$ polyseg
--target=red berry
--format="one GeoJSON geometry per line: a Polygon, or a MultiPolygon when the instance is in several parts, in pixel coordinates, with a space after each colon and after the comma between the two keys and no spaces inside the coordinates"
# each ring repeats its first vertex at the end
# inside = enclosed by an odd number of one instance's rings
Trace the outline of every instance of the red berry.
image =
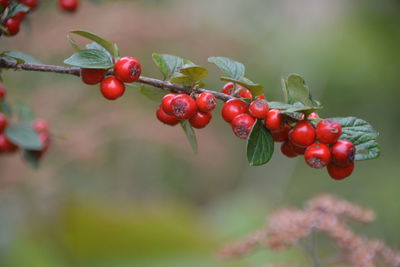
{"type": "Polygon", "coordinates": [[[247,112],[247,107],[246,103],[239,99],[230,99],[232,100],[228,100],[224,105],[221,111],[222,116],[225,121],[228,122],[232,122],[232,121],[237,115],[242,114],[247,112]]]}
{"type": "Polygon", "coordinates": [[[114,71],[115,75],[120,81],[128,83],[133,82],[138,80],[141,74],[141,65],[139,61],[135,58],[131,57],[123,57],[116,62],[114,66],[114,71]]]}
{"type": "Polygon", "coordinates": [[[205,127],[209,123],[212,118],[212,116],[211,112],[205,112],[197,111],[189,120],[190,124],[195,128],[200,129],[205,127]]]}
{"type": "Polygon", "coordinates": [[[233,131],[235,135],[242,139],[247,139],[255,122],[255,119],[251,116],[247,114],[239,114],[232,120],[231,124],[233,131]]]}
{"type": "Polygon", "coordinates": [[[0,134],[0,153],[13,152],[17,150],[18,148],[15,144],[11,143],[8,139],[4,134],[0,134]]]}
{"type": "Polygon", "coordinates": [[[302,147],[306,147],[314,143],[316,136],[315,130],[311,124],[309,122],[305,121],[300,121],[289,133],[289,138],[293,144],[302,147]]]}
{"type": "Polygon", "coordinates": [[[0,0],[0,4],[3,8],[4,9],[9,5],[9,1],[7,0],[0,0]]]}
{"type": "Polygon", "coordinates": [[[101,82],[100,87],[101,92],[105,98],[110,100],[114,100],[118,98],[123,95],[125,91],[125,87],[124,83],[123,83],[115,77],[113,76],[109,76],[101,82]]]}
{"type": "Polygon", "coordinates": [[[37,133],[43,133],[48,134],[49,132],[49,125],[47,121],[43,119],[38,119],[33,122],[32,127],[37,133]]]}
{"type": "Polygon", "coordinates": [[[313,112],[309,114],[307,118],[310,119],[319,118],[319,117],[318,113],[314,112],[313,112]]]}
{"type": "Polygon", "coordinates": [[[320,142],[327,144],[332,144],[336,143],[340,136],[342,132],[342,128],[339,122],[331,119],[323,119],[323,120],[319,122],[316,128],[316,135],[320,142]]]}
{"type": "Polygon", "coordinates": [[[83,68],[85,69],[81,69],[80,75],[82,80],[85,84],[94,85],[99,83],[104,79],[106,74],[106,70],[104,69],[87,69],[83,68]]]}
{"type": "Polygon", "coordinates": [[[286,124],[285,124],[283,128],[281,130],[277,131],[275,131],[271,132],[271,133],[273,137],[275,142],[283,142],[287,140],[288,140],[288,134],[290,130],[290,126],[286,124]]]}
{"type": "Polygon", "coordinates": [[[177,94],[173,94],[171,93],[166,95],[162,98],[161,105],[161,106],[165,113],[170,114],[168,115],[173,115],[173,112],[171,103],[173,99],[177,96],[177,94]]]}
{"type": "Polygon", "coordinates": [[[216,97],[211,93],[208,92],[204,92],[200,94],[196,100],[197,107],[200,111],[205,112],[209,112],[215,109],[217,102],[216,97]]]}
{"type": "Polygon", "coordinates": [[[20,28],[20,22],[21,22],[18,18],[12,17],[10,18],[9,18],[5,21],[4,25],[7,30],[7,35],[12,36],[16,35],[19,32],[20,28]]]}
{"type": "Polygon", "coordinates": [[[19,0],[20,3],[24,5],[29,7],[32,10],[36,8],[38,3],[37,0],[19,0]]]}
{"type": "Polygon", "coordinates": [[[324,167],[330,162],[331,156],[330,151],[328,146],[322,143],[315,143],[311,145],[306,148],[304,156],[306,162],[310,167],[319,169],[324,167]]]}
{"type": "Polygon", "coordinates": [[[269,109],[269,105],[268,105],[267,101],[266,101],[262,99],[259,99],[252,101],[249,107],[249,113],[254,117],[259,118],[257,119],[262,119],[266,117],[268,113],[269,109]]]}
{"type": "Polygon", "coordinates": [[[228,83],[226,83],[223,87],[221,91],[223,91],[221,92],[228,95],[232,95],[232,94],[235,88],[235,84],[230,82],[228,83]]]}
{"type": "Polygon", "coordinates": [[[351,163],[351,164],[345,167],[339,166],[338,166],[333,163],[328,164],[327,169],[329,174],[333,179],[337,180],[341,180],[349,176],[350,176],[354,169],[354,162],[351,163]]]}
{"type": "Polygon", "coordinates": [[[197,108],[196,102],[193,98],[186,94],[178,94],[177,96],[172,99],[171,104],[173,115],[177,118],[183,120],[191,118],[196,112],[197,108]]]}
{"type": "Polygon", "coordinates": [[[282,143],[280,148],[282,153],[286,156],[290,158],[293,158],[297,156],[298,155],[295,151],[291,142],[287,141],[286,141],[282,143]]]}
{"type": "Polygon", "coordinates": [[[334,144],[331,148],[332,162],[339,166],[347,166],[351,164],[354,160],[356,151],[356,149],[353,143],[347,140],[339,140],[338,142],[334,144]]]}
{"type": "Polygon", "coordinates": [[[239,93],[239,97],[244,98],[251,98],[253,97],[251,91],[243,87],[243,89],[241,89],[239,93]]]}
{"type": "Polygon", "coordinates": [[[283,128],[283,114],[279,113],[279,110],[277,109],[273,109],[269,110],[267,115],[265,119],[265,124],[266,128],[273,132],[274,131],[281,131],[283,128]]]}
{"type": "Polygon", "coordinates": [[[259,99],[265,99],[265,95],[263,94],[261,94],[256,97],[259,99]]]}
{"type": "Polygon", "coordinates": [[[0,85],[0,101],[4,99],[6,95],[6,91],[5,87],[1,84],[0,85]]]}
{"type": "Polygon", "coordinates": [[[305,154],[305,151],[307,147],[303,147],[299,146],[296,145],[291,142],[293,149],[298,155],[302,155],[305,154]]]}
{"type": "Polygon", "coordinates": [[[79,5],[79,0],[59,0],[58,3],[59,8],[65,11],[70,12],[75,12],[77,9],[79,5]]]}
{"type": "Polygon", "coordinates": [[[3,133],[5,129],[7,126],[8,122],[7,118],[4,114],[0,112],[0,133],[3,133]]]}
{"type": "Polygon", "coordinates": [[[168,115],[163,109],[161,105],[157,108],[157,110],[156,115],[159,121],[160,121],[165,124],[173,126],[180,122],[179,121],[175,116],[168,115]]]}

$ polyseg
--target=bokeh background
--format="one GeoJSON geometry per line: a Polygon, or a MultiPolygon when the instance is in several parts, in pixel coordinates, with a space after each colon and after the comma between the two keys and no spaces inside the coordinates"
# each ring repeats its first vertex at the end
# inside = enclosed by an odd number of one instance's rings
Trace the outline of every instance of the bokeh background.
{"type": "Polygon", "coordinates": [[[100,94],[97,86],[86,86],[76,78],[64,75],[7,71],[4,76],[10,102],[26,102],[34,109],[37,116],[48,119],[54,136],[52,149],[44,159],[40,169],[33,170],[17,155],[0,157],[0,265],[8,267],[87,266],[258,266],[273,262],[307,263],[307,259],[299,249],[274,254],[265,250],[239,261],[219,261],[214,252],[221,246],[263,226],[269,213],[280,206],[302,206],[304,201],[322,192],[331,192],[374,209],[379,217],[372,226],[356,228],[363,234],[385,240],[393,247],[400,248],[400,166],[399,162],[400,72],[400,2],[395,0],[278,0],[204,0],[200,1],[180,0],[100,1],[83,1],[77,14],[64,14],[57,9],[55,1],[42,1],[39,9],[30,15],[19,36],[0,39],[0,50],[16,50],[27,53],[45,63],[59,64],[73,52],[65,36],[70,29],[85,29],[118,43],[123,54],[137,57],[142,63],[144,76],[161,77],[151,60],[151,52],[177,54],[209,68],[210,74],[206,81],[207,88],[219,90],[223,84],[218,78],[219,71],[206,61],[208,56],[228,56],[244,63],[249,78],[266,86],[265,93],[269,100],[281,100],[280,79],[294,72],[304,76],[314,95],[326,108],[319,114],[324,117],[353,115],[367,120],[379,131],[382,154],[379,159],[357,163],[355,172],[349,179],[339,182],[331,180],[325,170],[312,170],[301,159],[286,159],[277,151],[269,165],[249,168],[245,155],[245,143],[234,136],[229,126],[221,119],[217,110],[210,126],[198,132],[199,154],[193,154],[180,128],[161,125],[154,116],[157,105],[130,87],[124,97],[114,102],[106,101],[100,94]]]}

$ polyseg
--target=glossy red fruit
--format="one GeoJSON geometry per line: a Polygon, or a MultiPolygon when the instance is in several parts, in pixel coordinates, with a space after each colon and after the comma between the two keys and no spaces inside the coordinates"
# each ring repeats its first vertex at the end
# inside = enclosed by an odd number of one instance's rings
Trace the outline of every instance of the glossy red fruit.
{"type": "Polygon", "coordinates": [[[0,101],[4,99],[6,95],[6,91],[5,87],[1,84],[0,85],[0,101]]]}
{"type": "Polygon", "coordinates": [[[196,102],[193,98],[186,94],[178,94],[177,96],[172,99],[171,104],[173,115],[177,118],[183,120],[191,118],[196,112],[197,108],[196,102]]]}
{"type": "Polygon", "coordinates": [[[246,113],[248,109],[246,103],[239,99],[230,99],[232,100],[228,100],[224,105],[221,111],[222,116],[225,121],[228,122],[232,122],[232,121],[237,115],[241,114],[246,113]]]}
{"type": "Polygon", "coordinates": [[[17,34],[19,32],[20,28],[20,20],[14,17],[10,17],[12,18],[9,18],[5,21],[4,26],[7,30],[7,35],[9,36],[13,36],[17,34]]]}
{"type": "Polygon", "coordinates": [[[8,122],[7,118],[4,114],[0,112],[0,133],[3,133],[8,124],[8,122]]]}
{"type": "Polygon", "coordinates": [[[231,124],[233,131],[235,135],[242,139],[247,139],[255,122],[254,118],[248,114],[239,114],[232,120],[231,124]]]}
{"type": "Polygon", "coordinates": [[[232,95],[233,92],[235,87],[234,83],[230,82],[228,83],[226,83],[223,87],[221,91],[223,93],[228,95],[232,95]]]}
{"type": "Polygon", "coordinates": [[[245,88],[244,88],[242,89],[241,89],[239,93],[239,97],[244,98],[251,98],[253,97],[251,91],[245,88]]]}
{"type": "Polygon", "coordinates": [[[353,143],[347,140],[339,140],[338,142],[334,144],[331,148],[332,162],[339,166],[347,166],[351,164],[354,160],[356,151],[356,149],[353,143]]]}
{"type": "Polygon", "coordinates": [[[294,157],[298,156],[298,155],[294,149],[292,143],[288,141],[286,141],[282,143],[280,148],[282,153],[286,156],[290,158],[294,158],[294,157]]]}
{"type": "Polygon", "coordinates": [[[15,152],[18,148],[15,144],[11,143],[8,139],[4,134],[0,134],[0,153],[15,152]]]}
{"type": "Polygon", "coordinates": [[[65,11],[70,12],[75,12],[77,9],[79,5],[79,0],[59,0],[58,3],[59,8],[65,11]]]}
{"type": "Polygon", "coordinates": [[[249,112],[252,116],[256,118],[261,119],[265,118],[267,116],[269,109],[269,107],[268,102],[262,99],[258,99],[253,101],[252,101],[250,105],[249,106],[249,112]]]}
{"type": "Polygon", "coordinates": [[[140,62],[135,58],[131,57],[123,57],[116,62],[114,66],[114,73],[115,75],[120,81],[128,83],[133,82],[138,80],[140,76],[142,71],[140,62]]]}
{"type": "Polygon", "coordinates": [[[171,103],[173,99],[178,95],[176,94],[171,93],[164,96],[161,101],[161,107],[163,108],[164,112],[170,115],[173,115],[173,112],[171,103]]]}
{"type": "Polygon", "coordinates": [[[296,145],[291,142],[293,149],[298,155],[302,155],[305,154],[305,151],[307,147],[303,147],[299,146],[296,145]]]}
{"type": "Polygon", "coordinates": [[[337,142],[342,132],[342,128],[339,122],[335,120],[331,119],[323,119],[323,120],[319,122],[316,128],[316,134],[319,141],[326,144],[333,144],[337,142]]]}
{"type": "Polygon", "coordinates": [[[7,0],[0,0],[0,4],[3,8],[4,9],[9,5],[9,1],[7,0]]]}
{"type": "Polygon", "coordinates": [[[100,87],[101,92],[105,98],[110,100],[114,100],[120,97],[124,94],[125,90],[125,86],[124,83],[117,79],[117,78],[113,76],[109,76],[101,82],[100,87]]]}
{"type": "Polygon", "coordinates": [[[309,122],[305,121],[300,121],[289,133],[289,138],[293,144],[302,147],[306,147],[314,143],[316,138],[316,135],[315,130],[311,124],[309,122]]]}
{"type": "Polygon", "coordinates": [[[93,85],[100,83],[105,77],[106,73],[106,70],[104,69],[87,69],[83,68],[85,69],[81,69],[80,76],[81,76],[81,80],[86,84],[93,85]]]}
{"type": "Polygon", "coordinates": [[[328,146],[322,143],[315,143],[309,146],[308,146],[306,150],[305,149],[304,157],[306,162],[310,167],[319,169],[324,167],[330,162],[331,156],[330,150],[328,146]]]}
{"type": "Polygon", "coordinates": [[[38,1],[36,0],[19,0],[20,3],[24,5],[29,7],[32,10],[36,8],[38,4],[38,1]]]}
{"type": "Polygon", "coordinates": [[[192,127],[199,129],[203,128],[207,125],[208,125],[211,119],[212,119],[212,115],[211,112],[205,112],[197,111],[189,120],[190,123],[192,127]]]}
{"type": "Polygon", "coordinates": [[[318,113],[314,112],[313,112],[309,114],[307,118],[310,119],[319,118],[319,117],[318,113]]]}
{"type": "Polygon", "coordinates": [[[267,115],[265,119],[265,124],[266,128],[273,132],[274,131],[280,131],[282,130],[284,126],[283,121],[283,114],[279,113],[279,110],[277,109],[273,109],[269,110],[267,115]]]}
{"type": "Polygon", "coordinates": [[[338,166],[333,163],[328,164],[327,169],[329,174],[333,179],[337,180],[341,180],[351,175],[354,169],[354,162],[353,162],[349,165],[344,167],[340,166],[338,166]]]}
{"type": "Polygon", "coordinates": [[[179,120],[174,116],[168,115],[163,109],[161,105],[157,108],[157,110],[156,115],[159,121],[160,121],[165,124],[173,126],[179,123],[179,120]]]}
{"type": "Polygon", "coordinates": [[[197,107],[200,111],[205,112],[209,112],[215,109],[217,102],[216,97],[211,93],[208,92],[204,92],[200,94],[196,100],[197,107]]]}
{"type": "Polygon", "coordinates": [[[283,142],[287,140],[288,140],[288,134],[290,130],[290,126],[286,124],[285,124],[281,130],[277,131],[275,131],[271,132],[272,135],[275,142],[283,142]]]}
{"type": "Polygon", "coordinates": [[[49,132],[49,125],[47,121],[43,119],[38,119],[33,122],[32,127],[37,133],[41,133],[48,134],[49,132]]]}

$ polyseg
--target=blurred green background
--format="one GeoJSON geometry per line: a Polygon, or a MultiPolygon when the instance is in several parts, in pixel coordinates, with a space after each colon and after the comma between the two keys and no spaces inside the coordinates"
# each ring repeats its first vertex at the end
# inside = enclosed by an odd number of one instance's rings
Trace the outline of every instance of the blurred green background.
{"type": "Polygon", "coordinates": [[[74,77],[54,74],[6,71],[4,75],[5,84],[9,91],[9,102],[28,102],[39,116],[49,120],[54,137],[51,151],[43,161],[40,170],[33,170],[17,155],[0,157],[0,266],[12,267],[83,266],[95,267],[106,266],[258,266],[273,262],[307,262],[300,250],[272,253],[265,250],[239,261],[219,261],[214,254],[220,246],[264,225],[268,213],[279,207],[288,205],[301,206],[304,201],[321,192],[331,192],[371,208],[377,212],[378,218],[373,225],[357,229],[369,236],[383,239],[396,248],[400,248],[400,174],[398,134],[400,130],[400,2],[387,0],[378,1],[356,0],[286,0],[276,1],[254,0],[243,1],[235,0],[143,0],[139,1],[103,1],[98,5],[85,0],[77,13],[72,15],[59,12],[54,1],[41,1],[41,7],[29,16],[29,21],[15,38],[0,38],[0,50],[16,50],[30,54],[44,63],[59,64],[73,52],[65,36],[70,29],[85,29],[118,43],[123,54],[137,57],[142,63],[144,76],[161,77],[151,61],[151,52],[177,54],[209,68],[211,73],[206,80],[207,88],[219,90],[223,84],[218,78],[219,71],[206,61],[208,56],[227,56],[242,62],[246,65],[249,78],[266,86],[265,94],[269,100],[281,100],[280,79],[294,72],[304,76],[314,95],[326,108],[320,112],[321,117],[357,116],[370,122],[380,132],[381,156],[378,160],[357,163],[355,172],[349,179],[339,182],[331,180],[325,170],[314,170],[307,167],[302,158],[286,159],[277,151],[269,164],[262,167],[248,167],[245,155],[245,143],[234,136],[229,126],[221,119],[217,110],[210,126],[198,132],[199,154],[193,154],[180,128],[162,125],[155,118],[156,104],[129,87],[124,97],[114,102],[106,101],[100,94],[97,86],[86,86],[74,77]]]}

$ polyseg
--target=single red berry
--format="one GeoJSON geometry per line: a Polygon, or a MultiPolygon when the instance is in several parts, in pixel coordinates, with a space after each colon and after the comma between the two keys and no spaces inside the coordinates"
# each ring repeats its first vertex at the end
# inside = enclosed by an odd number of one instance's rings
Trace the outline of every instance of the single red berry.
{"type": "Polygon", "coordinates": [[[338,142],[334,144],[331,148],[332,162],[339,166],[347,166],[351,164],[354,160],[356,151],[356,149],[353,143],[347,140],[339,140],[338,142]]]}
{"type": "Polygon", "coordinates": [[[239,99],[230,99],[232,100],[228,100],[224,105],[221,111],[222,116],[225,121],[228,122],[232,122],[232,121],[237,115],[241,114],[246,113],[248,108],[247,107],[246,103],[239,99]]]}
{"type": "Polygon", "coordinates": [[[266,128],[273,132],[274,131],[280,131],[282,130],[284,126],[283,121],[283,114],[280,113],[278,109],[272,109],[270,110],[269,110],[267,115],[265,119],[265,124],[266,128]]]}
{"type": "Polygon", "coordinates": [[[305,154],[305,151],[307,147],[303,147],[296,145],[291,142],[293,150],[299,155],[301,155],[305,154]]]}
{"type": "Polygon", "coordinates": [[[124,83],[119,80],[115,77],[113,76],[109,76],[101,82],[100,87],[101,92],[105,98],[110,100],[114,100],[118,98],[123,95],[125,91],[125,87],[124,83]]]}
{"type": "Polygon", "coordinates": [[[253,97],[251,91],[243,87],[243,89],[241,89],[239,93],[239,97],[244,98],[251,98],[253,97]]]}
{"type": "Polygon", "coordinates": [[[280,148],[282,153],[286,156],[290,158],[293,158],[299,155],[295,152],[295,151],[291,142],[287,141],[286,141],[282,143],[280,148]]]}
{"type": "Polygon", "coordinates": [[[196,112],[197,108],[196,102],[193,98],[186,94],[178,94],[177,96],[172,99],[171,104],[173,115],[177,118],[183,120],[191,118],[196,112]]]}
{"type": "Polygon", "coordinates": [[[319,122],[316,128],[316,134],[319,141],[326,144],[333,144],[337,142],[342,132],[342,128],[339,122],[332,119],[323,119],[323,120],[319,122]]]}
{"type": "Polygon", "coordinates": [[[8,124],[8,121],[6,116],[4,116],[6,115],[0,112],[0,133],[3,133],[8,124]]]}
{"type": "Polygon", "coordinates": [[[25,16],[27,13],[23,11],[21,11],[17,13],[16,14],[14,17],[15,18],[21,21],[19,22],[22,22],[25,17],[25,16]]]}
{"type": "Polygon", "coordinates": [[[85,84],[94,85],[99,83],[104,79],[106,74],[106,70],[104,69],[92,69],[82,68],[80,74],[82,80],[85,84]]]}
{"type": "Polygon", "coordinates": [[[18,148],[15,144],[11,143],[8,138],[4,134],[0,134],[0,153],[13,152],[17,150],[18,148]]]}
{"type": "Polygon", "coordinates": [[[49,125],[47,121],[43,119],[38,119],[33,122],[32,127],[37,133],[43,133],[48,134],[49,132],[49,125]]]}
{"type": "Polygon", "coordinates": [[[159,121],[160,121],[165,124],[173,126],[179,123],[179,120],[174,116],[168,115],[163,109],[161,105],[157,108],[157,110],[156,115],[159,121]]]}
{"type": "Polygon", "coordinates": [[[254,118],[248,114],[239,114],[232,120],[231,124],[233,131],[235,135],[242,139],[247,139],[255,122],[254,118]]]}
{"type": "Polygon", "coordinates": [[[212,116],[211,112],[205,112],[197,111],[189,120],[190,124],[195,128],[200,129],[205,127],[209,123],[212,118],[212,116]]]}
{"type": "Polygon", "coordinates": [[[235,84],[231,82],[227,83],[223,86],[223,87],[221,91],[223,93],[228,95],[232,95],[233,92],[235,88],[235,84]]]}
{"type": "Polygon", "coordinates": [[[319,117],[318,113],[314,112],[313,112],[309,114],[307,118],[310,119],[319,118],[319,117]]]}
{"type": "Polygon", "coordinates": [[[79,0],[59,0],[58,3],[59,8],[65,11],[70,12],[75,12],[77,9],[79,5],[79,0]]]}
{"type": "Polygon", "coordinates": [[[3,8],[4,9],[9,5],[9,1],[7,0],[0,0],[0,4],[3,8]]]}
{"type": "Polygon", "coordinates": [[[204,92],[200,94],[196,100],[197,107],[200,111],[205,112],[209,112],[215,109],[217,102],[216,97],[211,93],[208,92],[204,92]]]}
{"type": "Polygon", "coordinates": [[[20,20],[14,17],[10,17],[12,18],[8,18],[5,22],[4,25],[7,30],[7,35],[12,36],[16,35],[19,31],[20,29],[20,20]]]}
{"type": "Polygon", "coordinates": [[[38,3],[38,1],[36,0],[19,0],[20,3],[24,5],[29,7],[32,10],[36,8],[38,3]]]}
{"type": "Polygon", "coordinates": [[[116,62],[114,66],[114,73],[115,75],[120,81],[128,83],[133,82],[138,80],[140,76],[142,71],[140,62],[135,58],[131,57],[123,57],[116,62]]]}
{"type": "Polygon", "coordinates": [[[315,143],[309,146],[306,148],[304,156],[306,162],[310,167],[319,169],[324,167],[329,163],[331,158],[331,154],[328,146],[322,143],[315,143]]]}
{"type": "Polygon", "coordinates": [[[328,164],[327,169],[329,174],[333,179],[337,180],[341,180],[351,175],[354,169],[354,162],[353,162],[349,165],[344,167],[336,165],[337,164],[332,163],[328,164]]]}
{"type": "Polygon", "coordinates": [[[0,85],[0,101],[4,99],[6,95],[6,91],[5,87],[1,84],[0,85]]]}
{"type": "Polygon", "coordinates": [[[293,144],[294,144],[301,147],[306,147],[314,143],[316,136],[315,130],[311,124],[309,122],[305,121],[300,121],[289,133],[289,138],[293,144]]]}
{"type": "Polygon", "coordinates": [[[285,124],[281,130],[277,131],[275,131],[271,132],[272,135],[275,142],[283,142],[287,140],[288,140],[288,134],[290,130],[291,129],[289,125],[285,124]]]}
{"type": "Polygon", "coordinates": [[[265,99],[265,94],[261,94],[257,96],[257,99],[265,99]]]}
{"type": "Polygon", "coordinates": [[[258,99],[253,101],[252,101],[249,107],[249,112],[252,116],[256,118],[261,119],[265,118],[267,116],[269,109],[269,107],[268,102],[262,99],[258,99]]]}
{"type": "Polygon", "coordinates": [[[177,94],[173,94],[171,93],[164,96],[161,101],[161,106],[165,113],[170,114],[168,115],[173,115],[173,111],[171,103],[173,99],[177,96],[177,94]]]}

